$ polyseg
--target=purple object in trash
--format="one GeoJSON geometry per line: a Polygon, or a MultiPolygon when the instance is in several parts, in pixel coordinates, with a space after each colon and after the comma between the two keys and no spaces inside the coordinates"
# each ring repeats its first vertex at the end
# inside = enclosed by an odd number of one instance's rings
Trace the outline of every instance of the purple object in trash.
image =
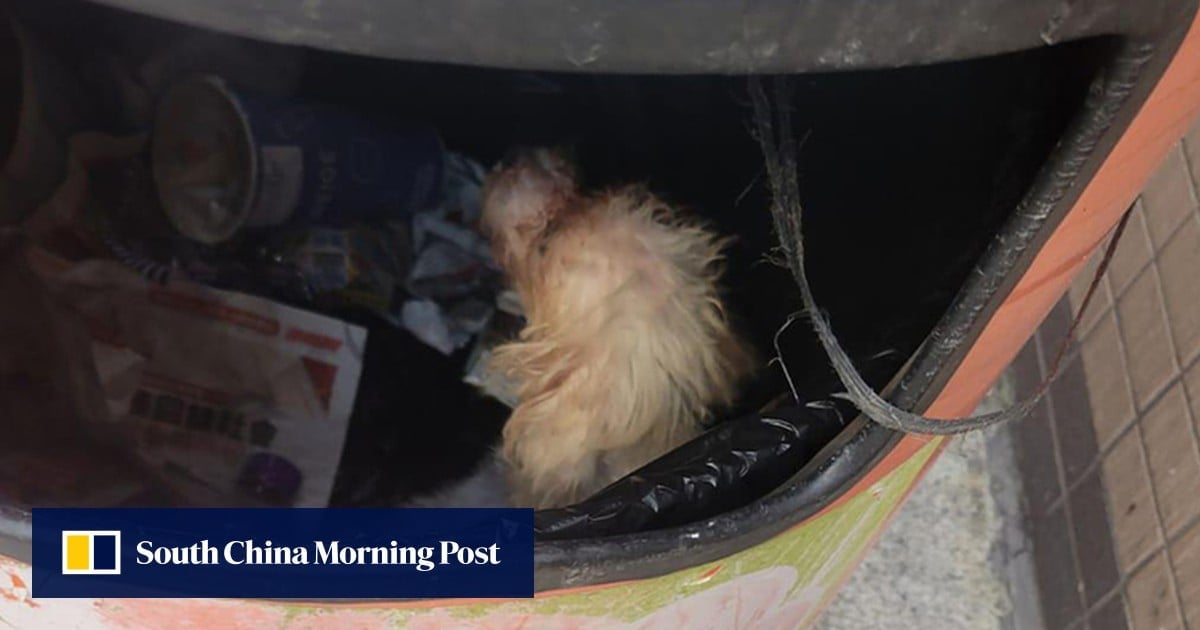
{"type": "Polygon", "coordinates": [[[238,486],[255,497],[273,504],[290,505],[294,500],[299,490],[303,476],[299,468],[286,459],[272,453],[260,452],[252,455],[245,461],[238,479],[238,486]]]}

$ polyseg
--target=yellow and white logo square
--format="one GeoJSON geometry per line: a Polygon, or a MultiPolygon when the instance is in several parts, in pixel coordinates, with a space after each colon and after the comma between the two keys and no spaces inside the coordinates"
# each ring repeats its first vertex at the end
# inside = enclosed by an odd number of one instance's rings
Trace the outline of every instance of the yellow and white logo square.
{"type": "Polygon", "coordinates": [[[89,531],[63,530],[62,535],[62,575],[107,575],[120,574],[120,542],[121,532],[115,530],[89,531]]]}

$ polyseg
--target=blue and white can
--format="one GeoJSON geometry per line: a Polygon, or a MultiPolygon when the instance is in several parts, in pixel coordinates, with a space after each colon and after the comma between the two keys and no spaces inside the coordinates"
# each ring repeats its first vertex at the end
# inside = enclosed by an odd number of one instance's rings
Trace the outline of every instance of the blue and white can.
{"type": "Polygon", "coordinates": [[[327,106],[267,99],[233,91],[220,78],[206,75],[189,78],[170,88],[158,104],[150,153],[159,198],[173,226],[188,238],[210,245],[226,241],[245,228],[264,228],[297,223],[335,225],[389,219],[403,219],[415,211],[438,204],[444,188],[445,151],[437,131],[426,125],[382,125],[327,106]]]}

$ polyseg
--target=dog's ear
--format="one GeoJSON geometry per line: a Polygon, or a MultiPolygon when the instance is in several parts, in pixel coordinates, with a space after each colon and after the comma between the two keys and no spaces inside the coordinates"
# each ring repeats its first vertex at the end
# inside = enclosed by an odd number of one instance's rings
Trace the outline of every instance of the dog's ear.
{"type": "Polygon", "coordinates": [[[484,185],[481,231],[490,239],[496,259],[507,268],[528,256],[531,248],[544,237],[548,227],[572,202],[577,194],[574,167],[571,161],[560,151],[548,149],[521,150],[510,152],[492,172],[484,185]]]}

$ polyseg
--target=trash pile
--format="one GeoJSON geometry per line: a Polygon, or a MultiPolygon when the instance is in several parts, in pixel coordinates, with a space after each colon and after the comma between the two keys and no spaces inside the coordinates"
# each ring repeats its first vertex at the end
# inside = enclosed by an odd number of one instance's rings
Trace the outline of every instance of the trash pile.
{"type": "MultiPolygon", "coordinates": [[[[598,185],[649,177],[696,183],[695,164],[677,161],[679,129],[653,137],[647,133],[693,94],[656,113],[627,79],[553,77],[516,71],[480,70],[446,80],[464,69],[408,64],[390,100],[371,101],[376,62],[197,31],[149,28],[114,44],[76,49],[70,71],[20,27],[0,19],[0,29],[13,28],[17,111],[0,111],[17,121],[13,151],[0,170],[0,295],[20,308],[0,310],[0,414],[6,418],[0,449],[0,506],[445,506],[470,493],[469,505],[504,505],[502,464],[493,456],[514,399],[513,385],[486,368],[493,349],[522,329],[523,312],[478,229],[486,170],[475,155],[500,156],[514,143],[577,142],[598,185]],[[593,106],[598,94],[623,105],[600,116],[593,106]],[[627,160],[651,141],[658,161],[627,160]],[[408,87],[433,93],[407,110],[408,87]],[[474,105],[485,100],[491,112],[480,118],[474,105]]],[[[844,427],[853,411],[830,407],[828,371],[796,369],[809,383],[764,370],[733,409],[713,410],[715,428],[576,505],[538,513],[537,531],[542,540],[606,536],[693,522],[740,506],[779,487],[844,427]]],[[[741,270],[750,287],[739,300],[769,295],[750,327],[770,333],[787,314],[790,277],[763,273],[757,250],[741,270]]],[[[856,355],[856,363],[884,382],[899,366],[856,355]]],[[[757,220],[744,211],[724,232],[735,232],[757,220]]],[[[805,340],[791,337],[788,356],[805,357],[805,340]]],[[[719,188],[699,184],[693,195],[720,199],[719,188]]]]}
{"type": "MultiPolygon", "coordinates": [[[[26,263],[65,317],[53,335],[85,339],[102,406],[87,428],[135,457],[171,494],[170,504],[207,505],[328,506],[360,382],[369,330],[336,316],[350,308],[368,312],[445,356],[470,352],[462,379],[511,403],[506,387],[481,369],[489,347],[520,326],[520,309],[511,295],[502,295],[502,276],[477,228],[485,169],[469,157],[447,151],[436,129],[416,121],[381,120],[291,96],[286,81],[258,91],[239,87],[257,75],[245,63],[253,58],[263,74],[286,77],[287,60],[199,38],[168,47],[135,69],[115,58],[102,68],[104,83],[121,87],[113,98],[133,131],[116,135],[91,131],[66,133],[66,151],[23,170],[37,173],[61,158],[67,175],[17,220],[26,263]]],[[[10,165],[0,182],[0,193],[13,200],[25,183],[10,165]]],[[[0,469],[27,469],[27,460],[17,452],[0,452],[0,469]]],[[[21,114],[26,121],[44,107],[34,101],[21,114]]],[[[21,53],[37,55],[27,35],[21,53]]],[[[20,501],[38,503],[46,496],[21,496],[20,501]]]]}

